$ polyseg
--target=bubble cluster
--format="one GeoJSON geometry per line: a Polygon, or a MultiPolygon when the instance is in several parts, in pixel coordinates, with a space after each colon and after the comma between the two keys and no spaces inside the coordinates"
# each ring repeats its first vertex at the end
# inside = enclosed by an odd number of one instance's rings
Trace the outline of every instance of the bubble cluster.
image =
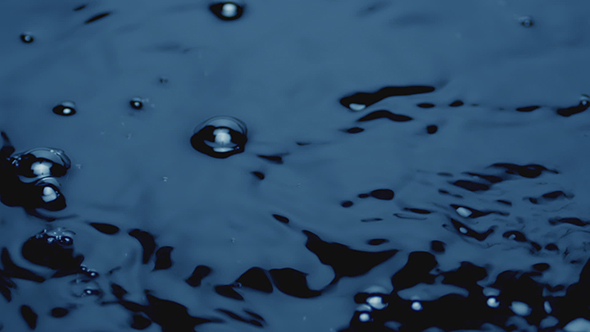
{"type": "Polygon", "coordinates": [[[238,153],[244,152],[247,139],[247,129],[245,124],[240,120],[233,117],[225,116],[218,116],[209,119],[197,126],[191,139],[191,145],[198,151],[216,158],[225,158],[238,153]]]}

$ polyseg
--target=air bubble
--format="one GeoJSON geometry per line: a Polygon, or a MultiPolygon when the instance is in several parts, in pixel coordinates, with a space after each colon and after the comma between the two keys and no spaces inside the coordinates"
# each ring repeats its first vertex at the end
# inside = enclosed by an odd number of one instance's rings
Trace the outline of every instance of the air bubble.
{"type": "Polygon", "coordinates": [[[373,321],[373,318],[371,314],[372,310],[372,309],[369,305],[365,304],[361,304],[361,305],[357,307],[356,311],[357,313],[358,321],[362,323],[367,323],[373,321]]]}
{"type": "Polygon", "coordinates": [[[210,10],[219,18],[223,20],[228,21],[235,20],[239,18],[243,15],[244,7],[234,2],[222,2],[218,3],[210,5],[210,10]]]}
{"type": "Polygon", "coordinates": [[[14,155],[11,159],[11,163],[14,168],[19,179],[22,183],[31,183],[50,176],[55,177],[60,177],[66,174],[71,165],[71,161],[62,150],[53,148],[38,148],[14,155]]]}
{"type": "Polygon", "coordinates": [[[28,33],[24,33],[20,35],[20,37],[21,41],[28,44],[28,43],[32,43],[34,40],[32,34],[28,33]]]}
{"type": "Polygon", "coordinates": [[[411,306],[412,310],[417,311],[421,311],[423,308],[422,304],[418,301],[413,301],[415,302],[412,302],[411,306]]]}
{"type": "Polygon", "coordinates": [[[496,297],[489,297],[486,302],[487,305],[492,308],[498,308],[500,304],[496,297]]]}
{"type": "Polygon", "coordinates": [[[140,98],[134,98],[130,100],[130,104],[133,109],[139,110],[143,108],[143,100],[140,98]]]}
{"type": "Polygon", "coordinates": [[[49,211],[59,211],[65,209],[66,205],[65,197],[61,193],[60,189],[60,185],[55,178],[49,177],[37,181],[34,185],[35,190],[32,192],[34,193],[27,204],[31,204],[37,208],[42,208],[49,211]]]}
{"type": "Polygon", "coordinates": [[[233,117],[225,116],[218,116],[207,120],[195,128],[193,136],[191,138],[191,145],[198,151],[216,158],[225,158],[238,153],[244,152],[247,139],[247,129],[245,124],[240,120],[233,117]]]}
{"type": "Polygon", "coordinates": [[[58,105],[53,108],[53,113],[63,116],[71,116],[75,114],[76,114],[75,103],[70,101],[64,101],[58,105]]]}
{"type": "Polygon", "coordinates": [[[532,27],[534,24],[532,17],[528,16],[524,16],[520,18],[519,17],[519,21],[522,26],[527,27],[532,27]]]}

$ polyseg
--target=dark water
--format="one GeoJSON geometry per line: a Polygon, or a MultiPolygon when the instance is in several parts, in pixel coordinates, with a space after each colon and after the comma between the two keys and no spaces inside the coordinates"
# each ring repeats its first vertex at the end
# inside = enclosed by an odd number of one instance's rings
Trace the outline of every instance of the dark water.
{"type": "Polygon", "coordinates": [[[202,1],[142,2],[11,1],[0,4],[1,71],[0,130],[4,131],[0,191],[0,331],[10,331],[415,331],[590,331],[589,199],[588,161],[590,24],[587,2],[518,1],[347,1],[243,2],[226,5],[202,1]],[[236,118],[234,124],[206,123],[215,116],[236,118]]]}

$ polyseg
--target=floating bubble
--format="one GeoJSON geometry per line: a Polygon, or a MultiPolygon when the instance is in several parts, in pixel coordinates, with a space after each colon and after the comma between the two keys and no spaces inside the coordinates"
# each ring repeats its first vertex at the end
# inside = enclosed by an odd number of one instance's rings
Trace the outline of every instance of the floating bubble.
{"type": "Polygon", "coordinates": [[[420,311],[424,308],[423,307],[420,301],[413,301],[411,305],[412,310],[416,311],[420,311]]]}
{"type": "Polygon", "coordinates": [[[20,39],[25,43],[31,43],[35,40],[34,39],[32,35],[33,34],[28,33],[24,33],[20,35],[20,39]]]}
{"type": "Polygon", "coordinates": [[[47,177],[35,182],[34,186],[33,195],[30,199],[28,203],[33,203],[33,206],[37,208],[42,208],[46,210],[53,211],[58,211],[63,210],[66,206],[65,197],[61,193],[60,189],[60,185],[55,178],[51,177],[47,177]]]}
{"type": "Polygon", "coordinates": [[[191,145],[198,151],[216,158],[226,158],[234,154],[244,152],[247,139],[247,129],[245,124],[240,120],[233,117],[225,116],[217,116],[205,121],[195,128],[193,136],[191,138],[191,145]]]}
{"type": "Polygon", "coordinates": [[[388,302],[386,299],[387,290],[380,286],[373,286],[366,289],[363,293],[368,294],[364,302],[372,308],[370,309],[378,310],[382,310],[388,306],[388,302]]]}
{"type": "Polygon", "coordinates": [[[500,302],[496,299],[498,298],[491,296],[493,297],[489,297],[486,302],[487,305],[492,308],[498,308],[500,304],[500,302]]]}
{"type": "Polygon", "coordinates": [[[234,2],[221,2],[213,4],[209,7],[212,12],[219,18],[223,20],[228,21],[235,20],[239,18],[243,15],[244,7],[234,2]]]}
{"type": "Polygon", "coordinates": [[[140,98],[134,98],[130,100],[130,103],[131,107],[137,110],[142,109],[143,107],[143,100],[140,98]]]}
{"type": "Polygon", "coordinates": [[[71,162],[63,150],[52,148],[38,148],[14,155],[11,159],[11,163],[14,168],[19,179],[22,183],[31,183],[46,177],[59,177],[64,176],[71,165],[71,162]]]}
{"type": "Polygon", "coordinates": [[[356,308],[356,315],[359,322],[363,323],[367,323],[373,321],[373,318],[371,314],[372,313],[372,309],[369,305],[365,304],[362,304],[356,308]]]}
{"type": "Polygon", "coordinates": [[[519,20],[520,24],[525,27],[532,27],[534,24],[532,17],[528,16],[522,16],[524,17],[520,17],[519,20]]]}
{"type": "Polygon", "coordinates": [[[58,105],[53,108],[53,113],[58,114],[56,115],[69,116],[73,115],[76,113],[75,104],[74,102],[68,101],[64,101],[58,105]]]}
{"type": "Polygon", "coordinates": [[[32,263],[50,268],[55,270],[64,269],[77,268],[83,259],[83,256],[75,256],[73,246],[74,242],[73,238],[75,234],[63,228],[57,228],[49,228],[30,238],[25,242],[22,248],[22,253],[23,257],[32,263]]]}

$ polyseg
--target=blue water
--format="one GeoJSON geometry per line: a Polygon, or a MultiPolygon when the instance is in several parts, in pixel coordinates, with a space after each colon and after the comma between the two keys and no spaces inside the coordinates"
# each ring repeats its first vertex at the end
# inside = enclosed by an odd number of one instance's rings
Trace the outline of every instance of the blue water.
{"type": "Polygon", "coordinates": [[[590,76],[587,69],[590,46],[587,1],[414,1],[359,1],[241,2],[225,7],[208,1],[174,1],[162,2],[127,1],[63,2],[11,1],[0,4],[0,87],[0,131],[6,133],[0,173],[0,331],[10,331],[297,331],[590,331],[589,225],[588,150],[590,76]],[[17,177],[30,169],[11,164],[18,154],[37,148],[62,149],[72,163],[64,176],[42,162],[33,175],[17,177]],[[248,129],[216,128],[199,135],[200,126],[215,116],[234,117],[248,129]],[[240,149],[228,155],[215,154],[190,140],[196,135],[216,149],[240,149]],[[55,197],[63,197],[67,206],[46,203],[55,197]]]}

